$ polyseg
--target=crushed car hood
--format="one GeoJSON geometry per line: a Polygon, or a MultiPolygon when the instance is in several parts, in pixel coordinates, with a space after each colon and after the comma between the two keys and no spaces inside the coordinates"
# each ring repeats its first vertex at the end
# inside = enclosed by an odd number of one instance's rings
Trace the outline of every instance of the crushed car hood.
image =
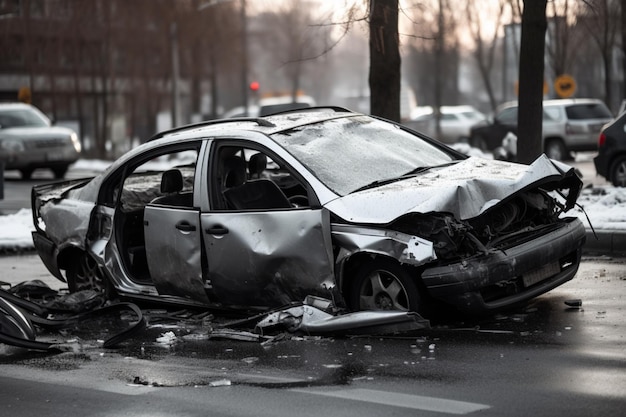
{"type": "Polygon", "coordinates": [[[582,182],[573,168],[542,155],[530,165],[526,165],[502,161],[471,157],[449,166],[433,168],[413,177],[375,188],[353,193],[329,202],[326,206],[330,211],[347,221],[357,223],[388,224],[404,214],[415,213],[446,212],[451,213],[460,220],[473,218],[511,196],[529,188],[544,186],[549,190],[565,188],[569,188],[566,210],[572,207],[582,186],[582,182]]]}

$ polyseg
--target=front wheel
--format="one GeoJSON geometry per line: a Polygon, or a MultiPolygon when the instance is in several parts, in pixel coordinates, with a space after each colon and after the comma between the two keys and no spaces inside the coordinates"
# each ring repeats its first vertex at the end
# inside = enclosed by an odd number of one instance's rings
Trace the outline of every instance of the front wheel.
{"type": "Polygon", "coordinates": [[[67,165],[63,165],[61,166],[57,166],[51,169],[56,179],[63,179],[68,170],[69,166],[67,165]]]}
{"type": "Polygon", "coordinates": [[[548,158],[560,161],[566,160],[567,156],[567,151],[564,144],[562,140],[558,139],[551,139],[546,142],[544,152],[548,158]]]}
{"type": "Polygon", "coordinates": [[[66,276],[70,292],[73,293],[84,290],[93,290],[102,294],[109,299],[113,292],[111,285],[96,261],[92,257],[87,254],[83,253],[69,264],[66,272],[66,276]]]}
{"type": "Polygon", "coordinates": [[[611,166],[610,175],[610,179],[613,185],[617,187],[626,187],[626,156],[620,156],[615,160],[611,166]]]}
{"type": "Polygon", "coordinates": [[[396,262],[388,259],[375,259],[365,263],[358,268],[350,288],[349,301],[350,307],[354,310],[382,310],[417,311],[421,309],[421,298],[416,283],[406,269],[396,262]]]}

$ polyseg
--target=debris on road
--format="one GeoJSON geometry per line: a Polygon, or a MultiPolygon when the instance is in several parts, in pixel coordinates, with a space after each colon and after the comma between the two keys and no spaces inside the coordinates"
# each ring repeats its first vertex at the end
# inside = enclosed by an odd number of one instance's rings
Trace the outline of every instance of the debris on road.
{"type": "Polygon", "coordinates": [[[582,300],[580,299],[574,299],[572,300],[567,300],[564,302],[567,306],[572,307],[581,307],[582,305],[582,300]]]}
{"type": "Polygon", "coordinates": [[[415,312],[389,311],[364,311],[342,314],[332,314],[323,310],[315,305],[325,305],[328,309],[332,309],[332,303],[321,303],[320,298],[307,297],[302,305],[290,306],[273,312],[269,314],[257,324],[255,329],[262,332],[275,327],[283,327],[290,332],[301,332],[313,335],[331,335],[335,334],[352,335],[361,335],[365,334],[374,335],[394,334],[430,328],[430,323],[415,312]]]}

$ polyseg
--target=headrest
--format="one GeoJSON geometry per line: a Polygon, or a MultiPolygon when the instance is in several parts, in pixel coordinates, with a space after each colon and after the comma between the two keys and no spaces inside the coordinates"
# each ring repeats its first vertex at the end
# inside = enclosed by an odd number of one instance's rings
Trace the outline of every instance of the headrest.
{"type": "Polygon", "coordinates": [[[228,156],[224,161],[224,173],[223,177],[224,185],[226,188],[237,186],[243,184],[246,180],[246,164],[244,160],[240,157],[236,156],[228,156]]]}
{"type": "Polygon", "coordinates": [[[162,175],[160,189],[161,193],[169,193],[178,192],[182,191],[183,187],[183,179],[181,171],[177,169],[166,170],[162,175]]]}
{"type": "Polygon", "coordinates": [[[249,158],[248,165],[248,170],[251,176],[255,174],[258,178],[262,172],[266,169],[267,165],[267,156],[261,153],[256,153],[249,158]]]}

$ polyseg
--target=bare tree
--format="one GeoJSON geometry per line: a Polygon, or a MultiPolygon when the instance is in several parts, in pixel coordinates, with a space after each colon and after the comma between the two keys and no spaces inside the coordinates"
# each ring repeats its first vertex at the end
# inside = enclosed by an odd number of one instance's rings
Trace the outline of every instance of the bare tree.
{"type": "Polygon", "coordinates": [[[622,0],[621,5],[621,31],[622,53],[622,96],[623,100],[626,100],[626,2],[622,0]]]}
{"type": "Polygon", "coordinates": [[[319,24],[320,17],[315,8],[317,4],[313,2],[290,0],[273,8],[271,12],[262,13],[258,18],[261,23],[260,27],[255,29],[254,37],[263,48],[262,52],[258,51],[255,59],[257,66],[263,66],[269,69],[268,73],[277,72],[281,77],[274,77],[270,80],[264,80],[263,84],[270,84],[269,88],[275,93],[285,90],[293,99],[310,85],[307,74],[324,65],[324,60],[329,49],[329,38],[330,26],[319,24]]]}
{"type": "Polygon", "coordinates": [[[620,0],[586,0],[588,6],[588,14],[582,19],[587,29],[587,32],[595,42],[600,53],[603,64],[604,74],[604,100],[609,106],[613,106],[613,97],[612,84],[613,78],[611,69],[613,53],[617,40],[619,28],[621,24],[620,19],[620,0]]]}
{"type": "Polygon", "coordinates": [[[530,163],[540,155],[542,150],[542,131],[543,109],[542,105],[543,95],[545,37],[547,26],[546,9],[548,0],[524,0],[524,6],[522,14],[522,24],[520,58],[518,132],[518,160],[523,163],[530,163]]]}
{"type": "Polygon", "coordinates": [[[574,28],[575,10],[572,10],[571,0],[564,0],[558,3],[553,1],[548,3],[548,10],[551,17],[547,28],[548,34],[548,41],[546,45],[546,51],[549,64],[553,72],[554,77],[570,73],[574,61],[578,50],[579,34],[574,28]]]}
{"type": "Polygon", "coordinates": [[[481,78],[487,94],[492,112],[496,109],[498,102],[495,95],[495,90],[493,73],[495,68],[494,62],[501,27],[507,4],[507,0],[499,0],[496,9],[492,11],[492,16],[496,19],[494,28],[492,33],[485,34],[485,27],[482,21],[485,13],[484,8],[485,4],[484,0],[467,0],[466,6],[468,26],[475,44],[474,55],[481,78]]]}

